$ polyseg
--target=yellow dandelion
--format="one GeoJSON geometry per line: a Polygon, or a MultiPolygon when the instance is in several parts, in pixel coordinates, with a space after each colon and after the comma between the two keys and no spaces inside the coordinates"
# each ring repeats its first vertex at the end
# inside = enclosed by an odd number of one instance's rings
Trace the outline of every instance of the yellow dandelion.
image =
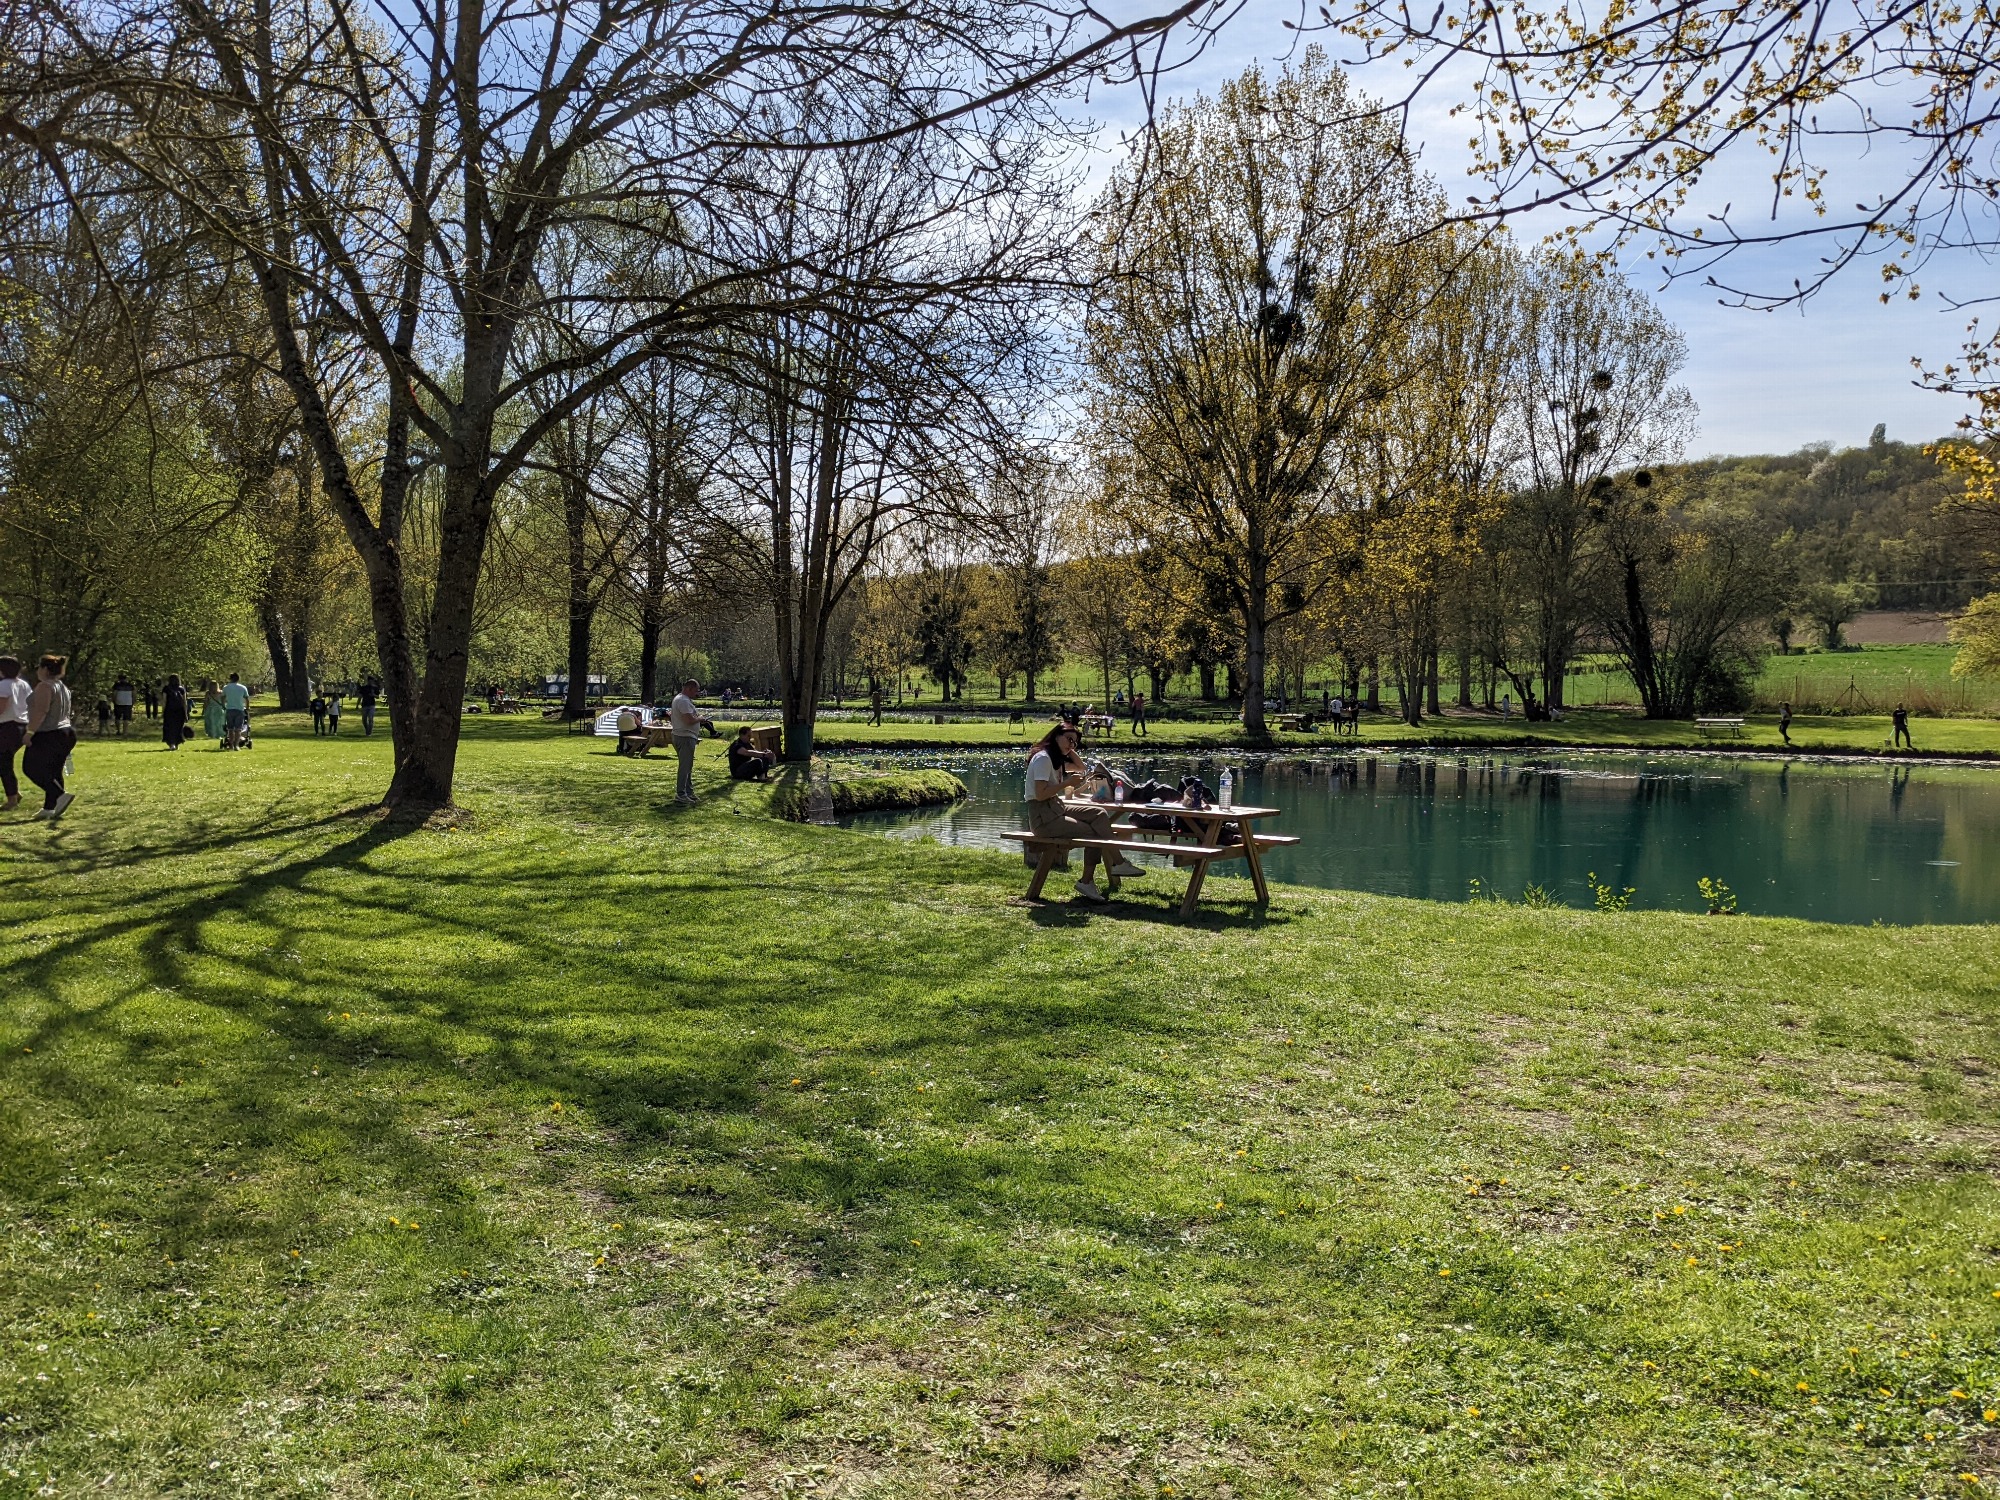
{"type": "Polygon", "coordinates": [[[1954,1388],[1950,1393],[1953,1398],[1960,1399],[1968,1399],[1967,1393],[1960,1389],[1954,1388]]]}
{"type": "Polygon", "coordinates": [[[1476,1406],[1468,1407],[1467,1412],[1469,1417],[1476,1418],[1481,1415],[1481,1409],[1476,1406]]]}
{"type": "Polygon", "coordinates": [[[1439,1270],[1439,1277],[1448,1277],[1452,1274],[1449,1268],[1444,1268],[1439,1270]]]}
{"type": "Polygon", "coordinates": [[[1801,1392],[1806,1392],[1810,1390],[1810,1386],[1807,1382],[1801,1381],[1797,1383],[1796,1389],[1801,1392]]]}
{"type": "Polygon", "coordinates": [[[1983,1420],[1990,1423],[2000,1419],[2000,1410],[1990,1409],[1986,1409],[1983,1413],[1983,1420]]]}

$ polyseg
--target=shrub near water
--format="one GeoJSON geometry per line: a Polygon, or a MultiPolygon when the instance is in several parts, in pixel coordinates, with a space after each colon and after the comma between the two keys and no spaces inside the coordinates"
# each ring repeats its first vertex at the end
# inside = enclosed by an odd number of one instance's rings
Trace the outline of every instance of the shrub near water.
{"type": "Polygon", "coordinates": [[[1785,921],[1419,902],[1283,888],[1260,917],[1243,879],[1216,877],[1199,921],[1173,919],[1182,877],[1150,873],[1112,910],[1022,906],[1019,859],[776,822],[704,745],[700,808],[674,808],[672,768],[503,724],[468,726],[461,821],[433,832],[388,828],[360,811],[385,778],[387,745],[300,740],[273,714],[249,756],[87,744],[77,805],[56,831],[20,826],[4,852],[0,1075],[0,1494],[370,1495],[987,1494],[1110,1496],[1869,1496],[1978,1494],[2000,1482],[2000,1193],[2000,1015],[1992,929],[1837,929],[1785,921]]]}
{"type": "MultiPolygon", "coordinates": [[[[868,812],[901,810],[948,804],[966,797],[964,783],[946,771],[930,769],[867,771],[836,765],[822,784],[830,797],[829,815],[841,817],[868,812]]],[[[806,821],[811,816],[815,782],[802,768],[784,767],[777,774],[769,805],[774,816],[794,822],[806,821]]]]}

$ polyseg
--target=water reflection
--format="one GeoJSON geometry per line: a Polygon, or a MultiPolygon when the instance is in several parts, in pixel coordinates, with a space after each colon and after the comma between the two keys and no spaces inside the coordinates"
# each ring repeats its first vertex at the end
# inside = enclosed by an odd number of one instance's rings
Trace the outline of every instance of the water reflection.
{"type": "MultiPolygon", "coordinates": [[[[1745,911],[1851,923],[1985,922],[2000,920],[2000,771],[1951,766],[1845,765],[1752,758],[1593,755],[1525,758],[1388,754],[1311,759],[1229,757],[1243,800],[1286,809],[1269,826],[1303,841],[1266,857],[1274,879],[1440,900],[1463,900],[1472,881],[1508,896],[1539,885],[1570,904],[1589,905],[1588,872],[1611,886],[1637,888],[1634,906],[1698,910],[1697,880],[1706,875],[1731,885],[1745,911]]],[[[961,844],[1004,847],[999,833],[1020,826],[1020,765],[1006,759],[904,758],[949,767],[966,780],[974,800],[949,811],[857,818],[852,826],[961,844]]],[[[1116,762],[1135,774],[1173,780],[1192,768],[1214,784],[1222,761],[1167,757],[1116,762]]]]}

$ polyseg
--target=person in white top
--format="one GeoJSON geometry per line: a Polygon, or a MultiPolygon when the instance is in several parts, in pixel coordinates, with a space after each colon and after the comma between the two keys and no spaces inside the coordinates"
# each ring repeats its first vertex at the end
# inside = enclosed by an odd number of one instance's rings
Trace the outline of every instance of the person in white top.
{"type": "Polygon", "coordinates": [[[71,693],[62,678],[67,665],[65,656],[44,655],[38,664],[38,681],[30,697],[22,772],[44,792],[45,804],[38,817],[50,820],[60,818],[74,799],[64,788],[64,766],[76,742],[71,715],[71,693]]]}
{"type": "Polygon", "coordinates": [[[700,694],[700,683],[694,679],[688,679],[672,701],[669,710],[669,735],[678,759],[676,799],[683,804],[692,805],[696,800],[692,782],[692,772],[696,745],[703,727],[713,731],[712,721],[700,715],[693,700],[700,694]]]}
{"type": "MultiPolygon", "coordinates": [[[[1075,726],[1058,722],[1030,750],[1025,787],[1030,832],[1041,838],[1110,840],[1116,837],[1107,811],[1099,807],[1065,807],[1063,798],[1083,784],[1087,770],[1079,748],[1081,734],[1075,726]]],[[[1098,904],[1106,899],[1093,879],[1100,854],[1096,849],[1085,848],[1082,877],[1074,888],[1077,899],[1098,904]]],[[[1119,855],[1106,852],[1103,856],[1109,875],[1121,878],[1138,877],[1145,872],[1119,855]]]]}
{"type": "Polygon", "coordinates": [[[21,677],[19,660],[11,655],[0,656],[0,788],[4,788],[5,800],[0,805],[0,811],[13,810],[21,801],[14,757],[25,739],[31,690],[28,683],[21,677]]]}

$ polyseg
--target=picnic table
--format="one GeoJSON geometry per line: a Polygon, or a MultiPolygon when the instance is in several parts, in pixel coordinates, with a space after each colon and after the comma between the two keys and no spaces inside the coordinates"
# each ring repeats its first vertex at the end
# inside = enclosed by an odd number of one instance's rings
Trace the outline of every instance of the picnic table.
{"type": "Polygon", "coordinates": [[[1080,734],[1086,736],[1091,733],[1110,734],[1115,730],[1116,720],[1111,714],[1090,713],[1080,716],[1079,727],[1080,734]]]}
{"type": "Polygon", "coordinates": [[[1733,738],[1741,738],[1746,721],[1741,717],[1720,716],[1696,717],[1695,724],[1705,738],[1712,738],[1720,734],[1733,738]]]}
{"type": "MultiPolygon", "coordinates": [[[[1109,857],[1134,852],[1170,855],[1176,866],[1190,869],[1188,886],[1180,910],[1183,919],[1193,916],[1210,864],[1240,858],[1246,861],[1259,905],[1268,905],[1269,892],[1260,857],[1263,850],[1299,843],[1298,836],[1255,833],[1254,822],[1279,815],[1281,809],[1247,806],[1192,808],[1176,802],[1107,804],[1086,799],[1064,798],[1065,810],[1097,808],[1113,814],[1112,840],[1045,838],[1025,830],[1004,835],[1038,857],[1026,898],[1038,900],[1049,873],[1071,849],[1094,850],[1109,857]],[[1119,816],[1144,813],[1171,816],[1192,831],[1144,829],[1119,816]],[[1235,844],[1220,843],[1224,830],[1233,827],[1240,839],[1235,844]]],[[[1116,892],[1120,880],[1107,872],[1109,890],[1116,892]]]]}

